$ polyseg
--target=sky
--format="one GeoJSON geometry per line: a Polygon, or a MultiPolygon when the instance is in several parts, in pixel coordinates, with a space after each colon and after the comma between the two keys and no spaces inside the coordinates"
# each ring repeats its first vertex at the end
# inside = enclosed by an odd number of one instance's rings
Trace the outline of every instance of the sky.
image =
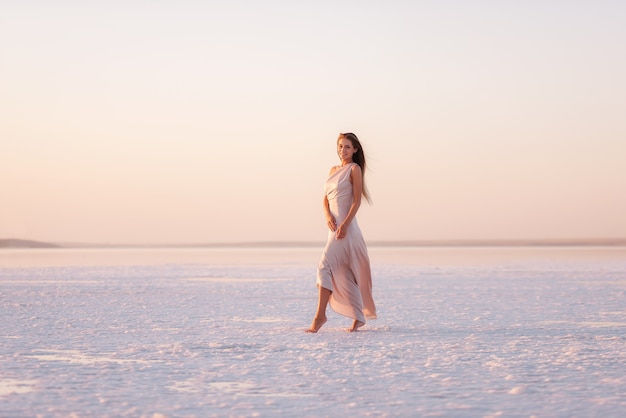
{"type": "Polygon", "coordinates": [[[0,238],[19,238],[58,242],[121,243],[193,243],[326,240],[326,227],[322,209],[323,187],[329,169],[338,163],[335,146],[339,132],[355,132],[360,139],[367,158],[366,182],[374,203],[362,205],[357,218],[366,240],[576,239],[580,238],[626,238],[626,1],[275,1],[5,1],[0,2],[0,238]]]}

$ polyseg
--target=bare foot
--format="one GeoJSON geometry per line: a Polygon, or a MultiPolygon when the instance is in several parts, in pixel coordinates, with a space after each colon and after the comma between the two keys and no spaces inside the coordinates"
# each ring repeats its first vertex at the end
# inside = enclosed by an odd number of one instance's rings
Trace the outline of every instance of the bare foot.
{"type": "Polygon", "coordinates": [[[365,325],[365,323],[361,321],[355,320],[351,328],[347,330],[349,331],[347,332],[354,332],[358,330],[361,327],[365,325]]]}
{"type": "Polygon", "coordinates": [[[327,322],[327,318],[325,317],[323,318],[315,318],[312,323],[310,328],[305,331],[308,333],[317,333],[320,328],[327,322]]]}

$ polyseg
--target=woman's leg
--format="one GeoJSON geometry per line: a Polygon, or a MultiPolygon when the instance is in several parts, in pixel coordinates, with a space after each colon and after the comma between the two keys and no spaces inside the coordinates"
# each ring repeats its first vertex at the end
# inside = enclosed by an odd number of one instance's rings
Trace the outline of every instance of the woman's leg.
{"type": "Polygon", "coordinates": [[[358,328],[359,328],[366,324],[365,323],[361,321],[358,320],[354,320],[352,327],[347,330],[350,332],[354,332],[358,330],[358,328]]]}
{"type": "Polygon", "coordinates": [[[329,289],[324,288],[320,286],[319,288],[318,305],[316,313],[313,321],[310,328],[306,330],[306,332],[315,333],[325,324],[327,320],[326,315],[326,310],[329,300],[331,293],[329,289]]]}

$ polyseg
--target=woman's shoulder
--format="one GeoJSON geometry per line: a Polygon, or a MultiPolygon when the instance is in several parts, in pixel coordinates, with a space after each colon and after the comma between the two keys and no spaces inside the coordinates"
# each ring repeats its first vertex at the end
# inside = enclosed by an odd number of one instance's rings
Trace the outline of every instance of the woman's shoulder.
{"type": "Polygon", "coordinates": [[[331,175],[339,169],[342,167],[339,165],[331,167],[329,174],[330,175],[331,175]]]}
{"type": "Polygon", "coordinates": [[[351,165],[351,172],[361,173],[361,168],[359,164],[354,162],[349,164],[351,165]]]}
{"type": "Polygon", "coordinates": [[[345,166],[339,165],[331,167],[329,174],[330,175],[343,168],[348,168],[349,166],[350,172],[360,172],[361,170],[360,166],[356,163],[352,162],[353,163],[350,163],[345,166]]]}

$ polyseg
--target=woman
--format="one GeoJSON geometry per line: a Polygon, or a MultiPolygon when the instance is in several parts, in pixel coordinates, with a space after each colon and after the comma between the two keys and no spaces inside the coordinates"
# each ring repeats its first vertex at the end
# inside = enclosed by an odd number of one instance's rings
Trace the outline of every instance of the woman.
{"type": "Polygon", "coordinates": [[[364,182],[366,163],[363,149],[356,135],[352,133],[339,134],[337,145],[337,152],[342,163],[332,168],[325,186],[324,207],[327,222],[329,229],[328,240],[318,267],[317,284],[319,291],[318,305],[314,320],[307,332],[315,333],[327,322],[326,308],[329,303],[332,309],[339,314],[353,319],[353,323],[348,332],[354,332],[365,324],[367,318],[376,319],[376,311],[371,292],[371,273],[369,259],[365,242],[355,217],[361,203],[361,197],[369,198],[364,182]]]}

